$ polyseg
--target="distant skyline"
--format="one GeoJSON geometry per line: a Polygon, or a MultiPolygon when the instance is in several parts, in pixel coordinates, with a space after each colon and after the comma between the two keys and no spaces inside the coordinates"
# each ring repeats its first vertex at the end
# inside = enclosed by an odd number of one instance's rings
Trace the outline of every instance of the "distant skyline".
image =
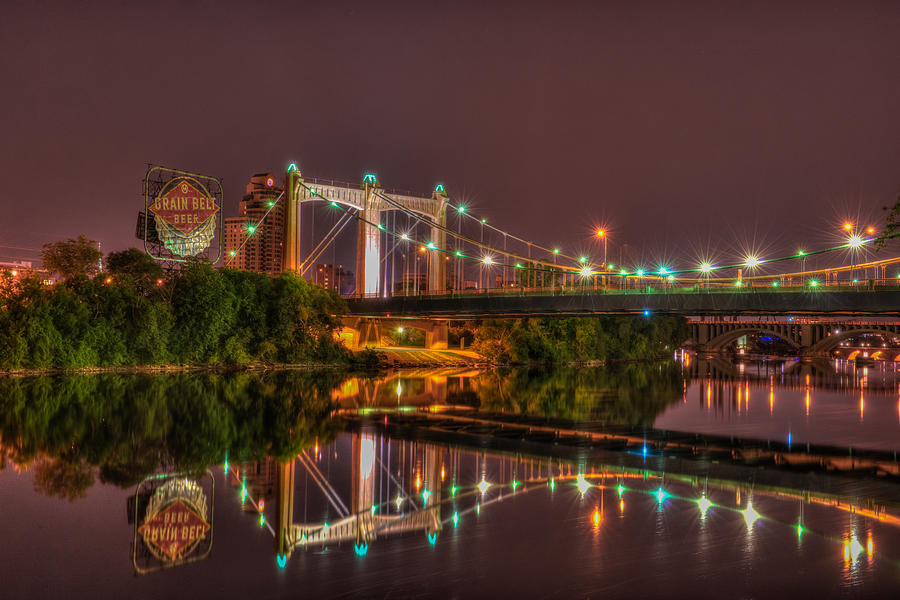
{"type": "MultiPolygon", "coordinates": [[[[836,243],[844,219],[879,227],[900,193],[900,2],[626,2],[518,3],[512,5],[333,2],[313,7],[287,2],[92,2],[86,3],[5,1],[0,6],[1,137],[0,244],[28,248],[82,234],[101,241],[104,252],[139,245],[134,235],[136,213],[142,209],[142,178],[148,161],[224,178],[227,215],[233,215],[251,174],[270,171],[280,175],[291,160],[308,176],[357,181],[370,170],[387,186],[428,194],[437,182],[496,226],[545,245],[597,255],[596,227],[607,227],[611,256],[626,242],[641,261],[686,263],[705,251],[746,249],[769,255],[836,243]]],[[[352,248],[341,248],[328,262],[351,264],[352,248]]],[[[30,254],[0,246],[0,257],[30,254]]]]}

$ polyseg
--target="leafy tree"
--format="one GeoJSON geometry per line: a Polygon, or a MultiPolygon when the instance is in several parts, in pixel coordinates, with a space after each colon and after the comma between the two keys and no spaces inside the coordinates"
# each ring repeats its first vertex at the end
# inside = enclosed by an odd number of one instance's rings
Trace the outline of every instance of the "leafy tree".
{"type": "Polygon", "coordinates": [[[99,270],[99,264],[102,254],[97,248],[97,242],[89,239],[80,234],[77,239],[50,243],[44,245],[41,253],[44,268],[53,273],[58,273],[62,279],[69,280],[81,277],[89,277],[95,275],[99,270]]]}
{"type": "Polygon", "coordinates": [[[128,277],[142,294],[146,294],[150,290],[155,289],[164,276],[163,270],[159,263],[147,254],[134,247],[120,252],[112,252],[108,254],[106,265],[109,272],[114,275],[121,278],[128,277]]]}

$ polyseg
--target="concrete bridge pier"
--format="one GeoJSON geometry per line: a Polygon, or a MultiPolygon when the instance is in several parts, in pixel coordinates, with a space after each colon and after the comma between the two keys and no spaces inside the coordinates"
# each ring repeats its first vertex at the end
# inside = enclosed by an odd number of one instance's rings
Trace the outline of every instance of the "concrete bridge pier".
{"type": "Polygon", "coordinates": [[[354,350],[379,346],[383,335],[389,331],[402,327],[415,329],[423,331],[425,335],[425,348],[432,350],[448,348],[449,330],[449,320],[431,320],[421,319],[409,320],[357,318],[351,317],[343,319],[342,337],[346,340],[348,347],[354,350]]]}

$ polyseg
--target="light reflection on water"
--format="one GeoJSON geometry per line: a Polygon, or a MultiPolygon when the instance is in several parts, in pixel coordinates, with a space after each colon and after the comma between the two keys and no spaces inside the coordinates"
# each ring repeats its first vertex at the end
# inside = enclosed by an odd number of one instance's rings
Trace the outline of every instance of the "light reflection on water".
{"type": "Polygon", "coordinates": [[[841,365],[745,363],[742,375],[735,365],[693,361],[689,364],[633,365],[594,369],[410,372],[328,381],[317,375],[154,378],[37,382],[13,386],[2,397],[5,418],[0,424],[0,446],[8,468],[0,472],[0,504],[18,509],[0,511],[0,572],[11,598],[118,594],[134,598],[185,595],[232,597],[293,595],[298,589],[317,597],[354,596],[499,597],[648,596],[689,590],[691,597],[885,595],[900,587],[900,505],[894,476],[840,475],[840,492],[809,484],[805,472],[768,465],[777,483],[722,463],[705,475],[679,472],[655,451],[645,460],[606,462],[587,452],[579,459],[561,455],[555,443],[492,446],[496,431],[477,433],[465,443],[447,431],[448,442],[425,441],[423,413],[440,415],[451,406],[503,416],[638,427],[677,421],[688,430],[724,434],[742,431],[779,440],[786,422],[798,445],[811,434],[834,446],[853,442],[860,428],[881,447],[896,448],[896,412],[888,422],[880,412],[883,401],[896,407],[898,383],[893,369],[842,370],[841,365]],[[132,576],[126,506],[139,480],[174,465],[187,470],[210,466],[216,477],[215,542],[210,559],[138,578],[132,576]],[[355,409],[362,419],[347,434],[329,402],[355,409]],[[36,555],[53,565],[54,578],[43,578],[36,555]],[[403,435],[384,434],[402,418],[410,418],[403,435]],[[859,393],[864,395],[864,419],[858,420],[859,393]]]}

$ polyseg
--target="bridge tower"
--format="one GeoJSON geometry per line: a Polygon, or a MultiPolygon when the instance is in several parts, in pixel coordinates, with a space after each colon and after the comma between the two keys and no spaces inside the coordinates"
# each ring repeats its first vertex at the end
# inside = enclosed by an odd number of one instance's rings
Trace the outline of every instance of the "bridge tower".
{"type": "Polygon", "coordinates": [[[291,163],[288,167],[285,176],[284,188],[285,200],[285,231],[284,240],[285,246],[283,254],[283,271],[293,271],[299,273],[301,263],[300,254],[300,234],[301,230],[300,191],[301,176],[295,164],[291,163]]]}
{"type": "MultiPolygon", "coordinates": [[[[301,201],[323,200],[357,210],[358,221],[356,279],[357,296],[380,295],[381,273],[381,213],[388,210],[401,210],[405,213],[431,222],[429,242],[436,248],[446,249],[446,230],[448,198],[442,185],[436,186],[430,198],[383,192],[375,174],[366,174],[359,187],[320,181],[315,179],[304,180],[295,164],[291,162],[285,174],[285,233],[284,270],[300,271],[302,263],[300,249],[301,223],[301,201]]],[[[441,291],[446,290],[446,253],[431,249],[428,255],[428,290],[441,291]]]]}

